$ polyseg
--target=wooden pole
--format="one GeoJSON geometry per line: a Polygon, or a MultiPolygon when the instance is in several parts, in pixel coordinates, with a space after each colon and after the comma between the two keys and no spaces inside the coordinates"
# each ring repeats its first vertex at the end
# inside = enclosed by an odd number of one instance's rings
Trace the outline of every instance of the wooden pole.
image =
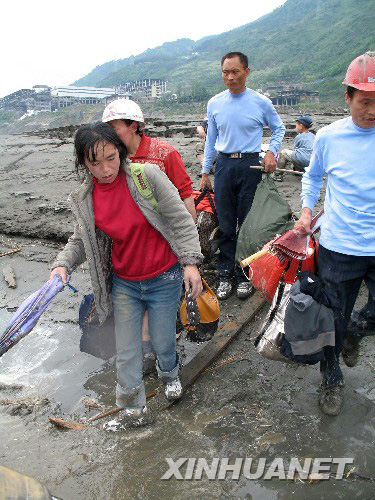
{"type": "MultiPolygon", "coordinates": [[[[276,172],[285,173],[289,173],[298,175],[302,176],[304,173],[305,172],[296,171],[288,169],[280,169],[276,168],[275,171],[276,172]]],[[[264,173],[266,173],[263,166],[250,166],[250,168],[264,171],[264,173]]]]}

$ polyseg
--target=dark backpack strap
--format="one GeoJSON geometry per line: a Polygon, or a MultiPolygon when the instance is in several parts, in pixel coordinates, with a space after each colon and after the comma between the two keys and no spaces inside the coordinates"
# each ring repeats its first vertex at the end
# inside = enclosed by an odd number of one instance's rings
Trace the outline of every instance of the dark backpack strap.
{"type": "Polygon", "coordinates": [[[216,224],[218,225],[219,224],[217,212],[216,207],[212,198],[212,194],[207,186],[205,186],[202,191],[198,196],[196,200],[195,201],[195,208],[201,202],[204,197],[207,197],[208,200],[211,208],[212,209],[216,224]]]}

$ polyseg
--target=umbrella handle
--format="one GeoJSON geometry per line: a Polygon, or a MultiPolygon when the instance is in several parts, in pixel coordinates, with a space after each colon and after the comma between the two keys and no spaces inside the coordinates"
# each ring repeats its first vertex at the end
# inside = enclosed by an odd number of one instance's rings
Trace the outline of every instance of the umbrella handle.
{"type": "Polygon", "coordinates": [[[263,249],[253,254],[240,262],[240,266],[243,268],[248,266],[254,261],[263,256],[268,252],[269,248],[263,248],[263,249]]]}

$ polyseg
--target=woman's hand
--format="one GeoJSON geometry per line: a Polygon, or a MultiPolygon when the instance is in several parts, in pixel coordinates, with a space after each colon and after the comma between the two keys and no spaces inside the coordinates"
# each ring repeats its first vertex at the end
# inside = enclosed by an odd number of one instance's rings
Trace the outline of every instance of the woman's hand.
{"type": "Polygon", "coordinates": [[[184,277],[185,289],[187,290],[191,289],[192,298],[196,299],[203,291],[203,287],[201,277],[198,269],[196,265],[186,265],[184,268],[184,277]]]}
{"type": "Polygon", "coordinates": [[[54,275],[60,275],[63,282],[63,283],[67,283],[67,270],[66,268],[62,266],[63,267],[57,267],[53,269],[50,275],[50,278],[51,280],[54,275]]]}

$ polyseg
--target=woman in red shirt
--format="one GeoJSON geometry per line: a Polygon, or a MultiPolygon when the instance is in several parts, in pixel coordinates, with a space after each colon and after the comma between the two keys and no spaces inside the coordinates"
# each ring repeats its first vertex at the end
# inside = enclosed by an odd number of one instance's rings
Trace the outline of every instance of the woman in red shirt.
{"type": "Polygon", "coordinates": [[[182,388],[178,375],[179,365],[176,350],[175,323],[181,294],[182,278],[195,298],[202,292],[202,284],[197,266],[203,258],[200,252],[198,235],[193,221],[180,198],[177,191],[157,166],[146,164],[144,172],[159,206],[155,209],[140,195],[133,180],[126,148],[109,125],[104,123],[81,126],[75,137],[76,167],[86,173],[86,180],[77,192],[71,195],[73,213],[77,221],[75,232],[64,249],[58,256],[51,275],[60,274],[65,281],[68,273],[87,258],[98,312],[102,311],[102,321],[110,309],[106,302],[106,258],[101,255],[102,235],[112,242],[111,261],[113,268],[111,293],[115,320],[117,381],[116,396],[117,405],[123,408],[119,419],[108,423],[109,430],[120,430],[127,427],[145,424],[146,406],[145,390],[142,376],[142,352],[141,331],[144,312],[148,311],[150,337],[157,356],[157,369],[159,377],[163,381],[165,394],[169,401],[181,398],[182,388]]]}

